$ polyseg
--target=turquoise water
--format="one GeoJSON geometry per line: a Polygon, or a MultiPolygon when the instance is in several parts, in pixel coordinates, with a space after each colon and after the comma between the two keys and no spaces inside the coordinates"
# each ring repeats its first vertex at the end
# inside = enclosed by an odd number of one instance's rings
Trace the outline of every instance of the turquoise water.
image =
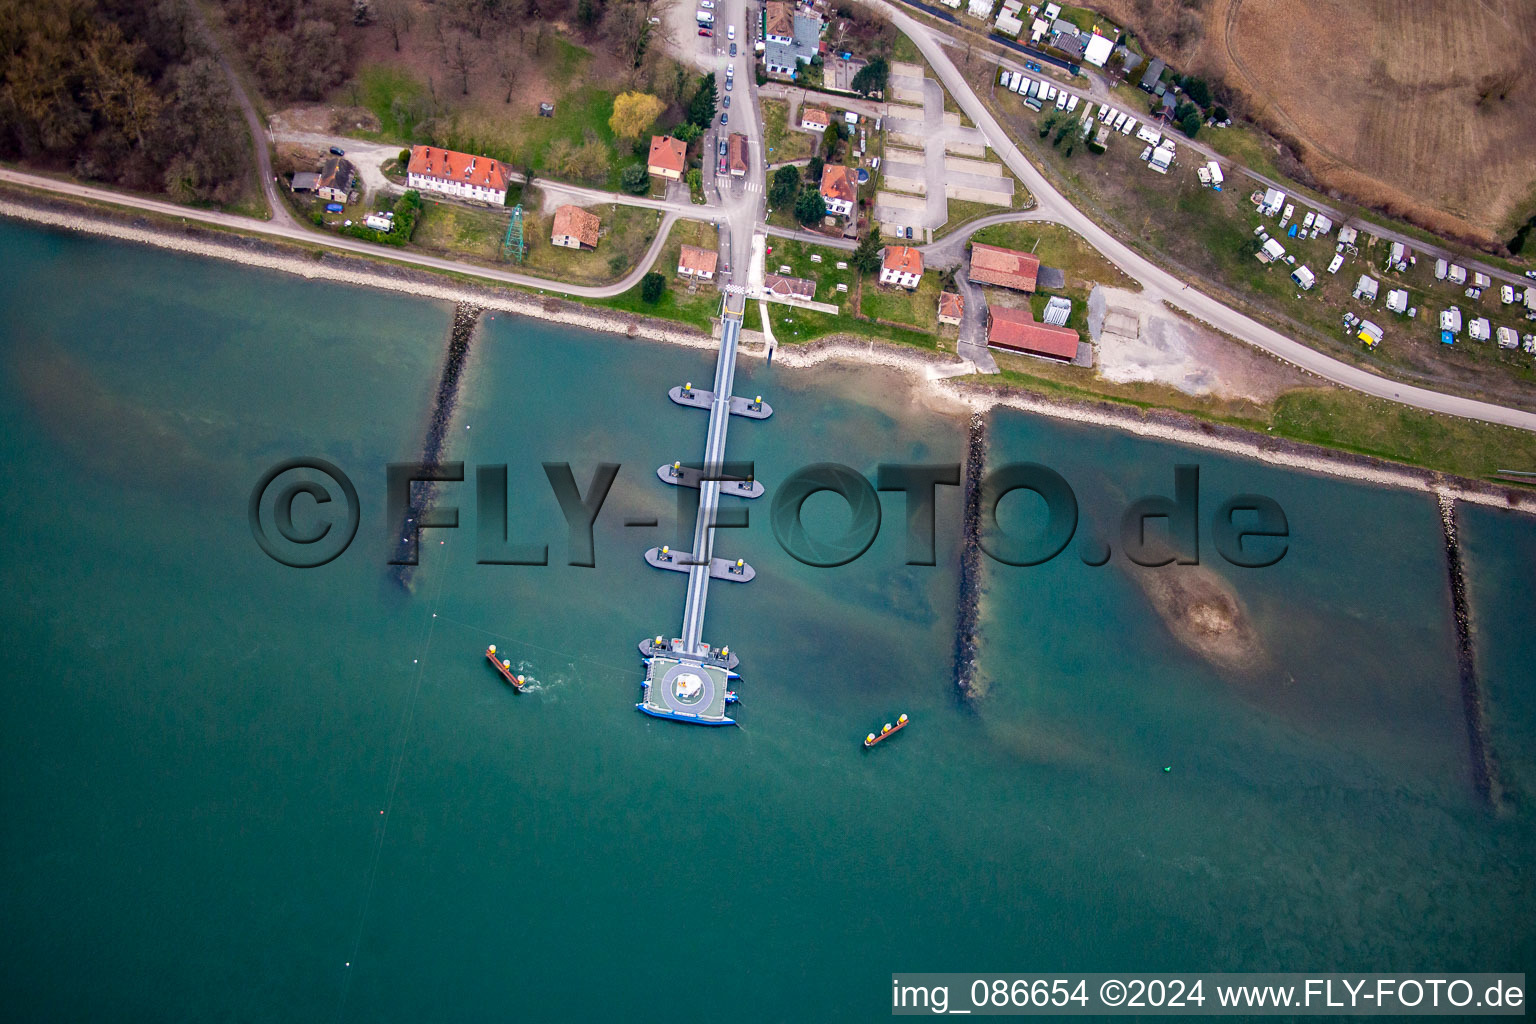
{"type": "MultiPolygon", "coordinates": [[[[1434,502],[1004,412],[992,417],[992,458],[1051,464],[1074,485],[1087,522],[1107,537],[1128,499],[1171,490],[1174,464],[1199,462],[1204,508],[1241,489],[1274,496],[1292,522],[1290,554],[1269,570],[1217,569],[1248,607],[1265,652],[1252,672],[1221,672],[1176,641],[1118,559],[1091,569],[1069,552],[1042,568],[988,567],[981,657],[990,695],[969,709],[950,692],[959,489],[940,490],[939,568],[905,567],[901,496],[884,496],[885,528],[865,557],[839,570],[802,567],[778,549],[762,502],[719,545],[759,568],[754,584],[712,588],[705,637],[742,655],[740,730],[693,729],[640,716],[637,639],[679,628],[683,579],[645,567],[639,552],[692,534],[654,467],[699,456],[705,419],[664,399],[670,384],[711,379],[713,356],[498,316],[482,324],[450,437],[452,458],[509,465],[513,538],[550,544],[550,567],[475,565],[473,481],[444,487],[462,528],[426,533],[413,590],[401,591],[385,568],[384,465],[414,458],[424,432],[452,313],[447,306],[0,224],[11,273],[0,284],[0,443],[10,517],[0,737],[9,756],[0,780],[0,913],[11,939],[0,988],[21,1019],[817,1019],[884,1016],[892,970],[1529,970],[1535,950],[1530,794],[1536,782],[1536,707],[1527,606],[1536,522],[1487,512],[1465,513],[1472,606],[1508,809],[1492,814],[1471,789],[1434,502]],[[315,571],[277,566],[251,540],[245,501],[262,471],[293,454],[327,457],[358,484],[363,525],[345,555],[315,571]],[[583,488],[599,460],[623,465],[596,529],[596,569],[574,568],[542,461],[568,461],[583,488]],[[494,641],[537,685],[512,695],[480,656],[494,641]],[[915,726],[871,753],[858,738],[904,710],[915,726]]],[[[959,461],[965,421],[918,404],[900,379],[866,370],[787,371],[745,362],[737,391],[764,394],[778,411],[769,423],[733,422],[730,455],[754,459],[769,488],[801,464],[959,461]]],[[[823,495],[806,506],[815,528],[833,530],[845,514],[823,495]]]]}

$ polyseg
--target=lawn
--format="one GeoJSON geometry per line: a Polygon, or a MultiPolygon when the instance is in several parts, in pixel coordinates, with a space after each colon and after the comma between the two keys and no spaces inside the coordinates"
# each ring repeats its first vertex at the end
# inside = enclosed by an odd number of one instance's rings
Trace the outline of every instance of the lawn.
{"type": "Polygon", "coordinates": [[[815,299],[822,302],[835,303],[846,310],[858,274],[850,265],[838,270],[838,262],[846,263],[852,253],[797,240],[788,240],[776,237],[768,239],[774,253],[765,257],[765,270],[770,273],[778,273],[781,266],[791,267],[788,275],[817,281],[815,299]],[[838,292],[837,284],[847,284],[849,291],[838,292]],[[821,262],[813,261],[812,256],[821,256],[821,262]]]}
{"type": "Polygon", "coordinates": [[[783,101],[763,99],[760,104],[764,127],[767,162],[773,164],[808,158],[813,155],[818,140],[810,134],[789,128],[787,123],[788,105],[783,101]]]}
{"type": "Polygon", "coordinates": [[[866,281],[862,293],[862,313],[871,318],[903,325],[925,332],[937,333],[937,304],[940,291],[940,274],[930,271],[924,275],[918,288],[911,291],[899,287],[881,286],[872,281],[866,281]]]}
{"type": "Polygon", "coordinates": [[[1028,222],[1016,222],[983,228],[974,235],[972,241],[1033,253],[1047,266],[1057,267],[1065,270],[1068,289],[1100,284],[1139,290],[1139,285],[1124,274],[1076,233],[1060,225],[1028,222]]]}
{"type": "MultiPolygon", "coordinates": [[[[685,244],[711,249],[718,249],[718,233],[714,226],[703,221],[681,220],[674,225],[666,243],[651,268],[652,272],[660,273],[668,279],[668,288],[656,303],[645,303],[639,286],[611,299],[597,301],[593,303],[634,313],[685,323],[707,332],[711,330],[711,321],[719,312],[721,295],[712,283],[701,283],[691,293],[687,282],[677,276],[676,272],[681,246],[685,244]]],[[[749,304],[749,310],[756,304],[749,304]]]]}

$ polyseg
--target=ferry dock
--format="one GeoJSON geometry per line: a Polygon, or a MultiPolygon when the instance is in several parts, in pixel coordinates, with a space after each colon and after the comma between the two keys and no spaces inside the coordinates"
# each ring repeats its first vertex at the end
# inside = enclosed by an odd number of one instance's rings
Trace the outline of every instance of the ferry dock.
{"type": "Polygon", "coordinates": [[[636,708],[651,716],[704,725],[735,725],[725,710],[737,697],[729,688],[738,660],[726,645],[717,649],[702,640],[710,580],[749,582],[756,571],[742,559],[715,558],[712,548],[714,523],[721,493],[751,499],[763,494],[762,484],[752,478],[721,480],[729,421],[732,415],[764,421],[773,411],[760,395],[750,400],[732,395],[738,346],[746,305],[745,293],[734,289],[723,297],[721,342],[712,390],[693,389],[691,382],[671,389],[668,396],[679,406],[708,410],[709,420],[702,462],[693,466],[674,461],[657,469],[659,479],[668,484],[699,489],[699,508],[691,552],[675,552],[667,548],[651,548],[644,556],[653,567],[688,573],[681,635],[667,642],[661,635],[641,641],[638,647],[646,665],[643,699],[636,708]]]}

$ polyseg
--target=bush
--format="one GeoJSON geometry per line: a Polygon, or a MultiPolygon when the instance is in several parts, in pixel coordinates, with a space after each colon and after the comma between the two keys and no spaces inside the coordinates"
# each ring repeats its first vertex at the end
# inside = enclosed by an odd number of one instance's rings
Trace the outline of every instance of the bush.
{"type": "Polygon", "coordinates": [[[883,92],[887,85],[889,74],[889,66],[884,58],[876,57],[857,72],[851,83],[852,89],[862,95],[867,96],[874,92],[883,92]]]}
{"type": "Polygon", "coordinates": [[[401,164],[402,168],[408,166],[411,154],[411,149],[402,149],[398,157],[398,162],[401,164]]]}
{"type": "Polygon", "coordinates": [[[826,214],[826,204],[819,190],[807,189],[802,191],[795,203],[794,213],[798,222],[807,226],[817,224],[826,214]]]}
{"type": "Polygon", "coordinates": [[[634,164],[625,168],[620,177],[621,188],[627,193],[634,195],[644,195],[649,191],[650,183],[650,178],[647,166],[640,164],[634,164]]]}
{"type": "Polygon", "coordinates": [[[1229,115],[1227,109],[1223,106],[1219,105],[1214,108],[1212,114],[1212,118],[1217,122],[1223,122],[1229,119],[1229,115]]]}
{"type": "Polygon", "coordinates": [[[806,180],[813,183],[817,183],[821,178],[824,166],[824,162],[822,158],[818,156],[813,156],[808,163],[806,170],[806,180]]]}
{"type": "Polygon", "coordinates": [[[1202,79],[1187,75],[1180,84],[1191,100],[1203,108],[1209,106],[1212,97],[1208,84],[1202,79]]]}
{"type": "Polygon", "coordinates": [[[801,173],[799,168],[792,165],[786,165],[775,171],[767,193],[770,206],[777,208],[785,208],[794,203],[799,193],[801,184],[801,173]]]}
{"type": "Polygon", "coordinates": [[[647,303],[653,304],[660,300],[666,290],[667,282],[665,276],[660,273],[650,272],[645,275],[641,283],[641,299],[647,303]]]}
{"type": "Polygon", "coordinates": [[[1201,119],[1198,112],[1192,112],[1181,120],[1181,128],[1188,138],[1194,138],[1197,134],[1201,125],[1201,119]]]}
{"type": "Polygon", "coordinates": [[[356,222],[341,227],[340,231],[344,234],[364,240],[403,248],[410,241],[424,205],[417,190],[407,190],[394,205],[394,218],[392,228],[385,233],[356,222]]]}

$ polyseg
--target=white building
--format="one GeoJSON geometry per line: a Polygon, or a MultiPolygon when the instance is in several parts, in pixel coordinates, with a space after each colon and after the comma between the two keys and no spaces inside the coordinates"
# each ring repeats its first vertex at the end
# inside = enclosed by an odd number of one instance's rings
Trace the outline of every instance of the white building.
{"type": "Polygon", "coordinates": [[[505,204],[510,173],[507,167],[498,160],[427,146],[415,146],[411,152],[407,176],[409,188],[499,205],[505,204]]]}
{"type": "Polygon", "coordinates": [[[968,0],[967,13],[971,16],[984,21],[990,19],[994,6],[994,0],[968,0]]]}
{"type": "Polygon", "coordinates": [[[923,273],[923,261],[921,252],[915,248],[907,246],[890,246],[885,249],[879,279],[879,283],[894,285],[914,290],[920,284],[923,273]]]}
{"type": "Polygon", "coordinates": [[[1266,216],[1274,216],[1282,210],[1285,202],[1286,194],[1276,188],[1268,188],[1264,194],[1260,209],[1262,214],[1266,216]]]}
{"type": "Polygon", "coordinates": [[[1019,19],[1005,13],[998,16],[995,22],[996,31],[1006,36],[1016,38],[1023,29],[1023,22],[1019,19]]]}
{"type": "Polygon", "coordinates": [[[1459,333],[1462,327],[1462,315],[1458,307],[1452,306],[1440,313],[1440,330],[1450,331],[1452,334],[1459,333]]]}
{"type": "Polygon", "coordinates": [[[1291,277],[1302,289],[1309,290],[1315,285],[1315,276],[1306,265],[1300,265],[1292,272],[1291,277]]]}
{"type": "Polygon", "coordinates": [[[1084,62],[1103,68],[1113,49],[1113,41],[1105,36],[1096,33],[1089,38],[1084,51],[1084,62]]]}
{"type": "Polygon", "coordinates": [[[1468,333],[1470,338],[1474,340],[1488,340],[1492,334],[1491,324],[1487,318],[1478,317],[1468,324],[1468,333]]]}
{"type": "Polygon", "coordinates": [[[1391,289],[1387,297],[1387,309],[1392,312],[1399,313],[1407,312],[1408,292],[1404,289],[1391,289]]]}
{"type": "Polygon", "coordinates": [[[1373,302],[1378,298],[1379,282],[1368,275],[1361,275],[1358,281],[1357,286],[1353,293],[1354,297],[1369,302],[1373,302]]]}
{"type": "Polygon", "coordinates": [[[1282,258],[1285,252],[1283,247],[1275,238],[1269,238],[1264,243],[1257,257],[1261,262],[1270,262],[1282,258]]]}

